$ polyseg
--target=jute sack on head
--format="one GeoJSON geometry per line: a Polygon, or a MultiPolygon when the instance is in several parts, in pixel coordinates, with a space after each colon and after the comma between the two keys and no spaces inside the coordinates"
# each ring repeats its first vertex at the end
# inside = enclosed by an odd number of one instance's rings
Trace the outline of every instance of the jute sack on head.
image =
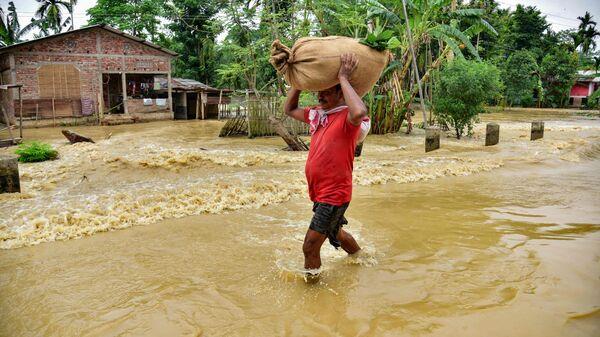
{"type": "Polygon", "coordinates": [[[356,39],[345,37],[331,36],[329,37],[309,37],[299,39],[291,49],[276,40],[272,43],[270,62],[279,73],[283,74],[287,83],[298,90],[317,91],[324,90],[339,83],[338,76],[340,65],[340,56],[345,53],[355,53],[358,58],[358,65],[350,77],[350,83],[361,98],[371,90],[381,75],[388,62],[389,56],[388,51],[379,51],[360,43],[356,39]]]}

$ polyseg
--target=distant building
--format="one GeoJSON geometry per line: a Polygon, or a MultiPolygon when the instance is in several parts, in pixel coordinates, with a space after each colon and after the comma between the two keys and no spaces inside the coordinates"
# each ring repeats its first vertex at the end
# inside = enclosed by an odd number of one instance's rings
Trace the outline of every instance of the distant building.
{"type": "MultiPolygon", "coordinates": [[[[173,119],[171,87],[171,60],[177,53],[105,25],[95,25],[0,48],[0,84],[22,84],[23,115],[29,123],[33,120],[36,125],[67,123],[75,123],[96,118],[105,123],[134,120],[173,119]]],[[[0,101],[5,107],[11,120],[19,116],[20,110],[16,94],[3,92],[0,101]]]]}
{"type": "Polygon", "coordinates": [[[232,91],[229,89],[218,89],[207,85],[201,82],[190,79],[177,78],[173,78],[171,82],[175,112],[174,119],[200,119],[219,118],[219,112],[224,110],[231,101],[230,95],[232,91]]]}
{"type": "Polygon", "coordinates": [[[575,107],[579,107],[584,106],[587,102],[588,97],[592,95],[600,86],[600,74],[593,71],[587,70],[589,71],[578,71],[577,79],[575,84],[571,87],[569,105],[575,107]]]}

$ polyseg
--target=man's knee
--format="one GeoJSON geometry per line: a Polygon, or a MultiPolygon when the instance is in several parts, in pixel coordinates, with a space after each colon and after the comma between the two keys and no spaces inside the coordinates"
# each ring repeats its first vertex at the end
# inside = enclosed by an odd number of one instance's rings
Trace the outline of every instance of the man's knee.
{"type": "Polygon", "coordinates": [[[304,240],[303,249],[304,255],[309,255],[318,254],[320,250],[320,248],[323,242],[323,239],[315,235],[307,235],[304,240]]]}

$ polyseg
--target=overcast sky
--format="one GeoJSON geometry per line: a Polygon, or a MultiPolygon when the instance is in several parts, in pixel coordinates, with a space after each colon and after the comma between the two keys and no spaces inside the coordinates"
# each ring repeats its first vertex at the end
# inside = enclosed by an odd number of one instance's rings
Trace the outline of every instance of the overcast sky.
{"type": "MultiPolygon", "coordinates": [[[[502,0],[498,1],[502,7],[510,7],[514,9],[518,3],[526,5],[536,6],[545,15],[548,22],[552,24],[552,29],[556,31],[572,28],[576,28],[578,24],[577,16],[583,16],[587,10],[593,15],[595,21],[600,22],[600,0],[530,0],[526,1],[522,0],[502,0]]],[[[39,4],[34,0],[13,0],[16,6],[19,15],[21,26],[26,25],[33,16],[39,4]]],[[[78,4],[75,7],[74,20],[76,29],[82,26],[87,22],[86,10],[96,4],[96,0],[78,0],[78,4]]],[[[0,0],[1,7],[6,10],[9,0],[0,0]]]]}

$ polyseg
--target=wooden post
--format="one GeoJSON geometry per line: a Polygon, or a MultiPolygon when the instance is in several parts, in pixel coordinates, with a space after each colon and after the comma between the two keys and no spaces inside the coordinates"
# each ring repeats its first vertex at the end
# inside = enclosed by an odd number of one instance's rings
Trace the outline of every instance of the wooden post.
{"type": "Polygon", "coordinates": [[[104,116],[104,103],[103,96],[104,98],[103,91],[103,76],[101,72],[99,72],[99,83],[98,104],[98,115],[99,125],[104,116]]]}
{"type": "Polygon", "coordinates": [[[19,119],[19,127],[20,137],[22,140],[23,136],[22,127],[23,109],[23,105],[21,93],[21,87],[18,87],[18,92],[20,108],[19,119]]]}
{"type": "Polygon", "coordinates": [[[218,116],[218,120],[220,120],[221,111],[222,97],[223,90],[221,88],[219,96],[218,110],[217,108],[218,116]]]}
{"type": "Polygon", "coordinates": [[[56,99],[52,98],[52,110],[53,124],[54,128],[56,126],[56,122],[55,107],[55,100],[56,99]]]}
{"type": "Polygon", "coordinates": [[[63,72],[65,79],[65,83],[66,97],[71,99],[68,86],[68,79],[66,71],[66,64],[63,64],[63,72]]]}
{"type": "Polygon", "coordinates": [[[200,93],[198,92],[196,92],[196,115],[195,119],[198,119],[199,117],[200,101],[200,93]]]}
{"type": "Polygon", "coordinates": [[[130,114],[128,113],[127,98],[127,91],[126,76],[125,72],[122,72],[121,74],[122,88],[123,102],[122,102],[124,110],[124,114],[130,114]]]}
{"type": "Polygon", "coordinates": [[[201,99],[201,115],[203,121],[205,118],[205,102],[204,104],[205,93],[201,93],[200,97],[201,99]]]}
{"type": "MultiPolygon", "coordinates": [[[[11,123],[9,119],[9,117],[5,108],[3,104],[0,104],[0,108],[2,112],[4,120],[5,120],[7,126],[7,130],[9,134],[10,140],[12,143],[13,144],[15,143],[13,133],[12,135],[11,127],[11,123]]],[[[9,95],[9,91],[7,91],[7,95],[9,95]]]]}
{"type": "MultiPolygon", "coordinates": [[[[174,114],[172,98],[172,91],[171,74],[170,69],[168,73],[167,72],[168,88],[168,106],[174,120],[174,114]]],[[[187,115],[187,110],[186,113],[187,115]]]]}
{"type": "Polygon", "coordinates": [[[100,124],[104,117],[104,106],[103,97],[102,93],[98,93],[99,108],[98,115],[98,120],[99,124],[100,124]]]}

